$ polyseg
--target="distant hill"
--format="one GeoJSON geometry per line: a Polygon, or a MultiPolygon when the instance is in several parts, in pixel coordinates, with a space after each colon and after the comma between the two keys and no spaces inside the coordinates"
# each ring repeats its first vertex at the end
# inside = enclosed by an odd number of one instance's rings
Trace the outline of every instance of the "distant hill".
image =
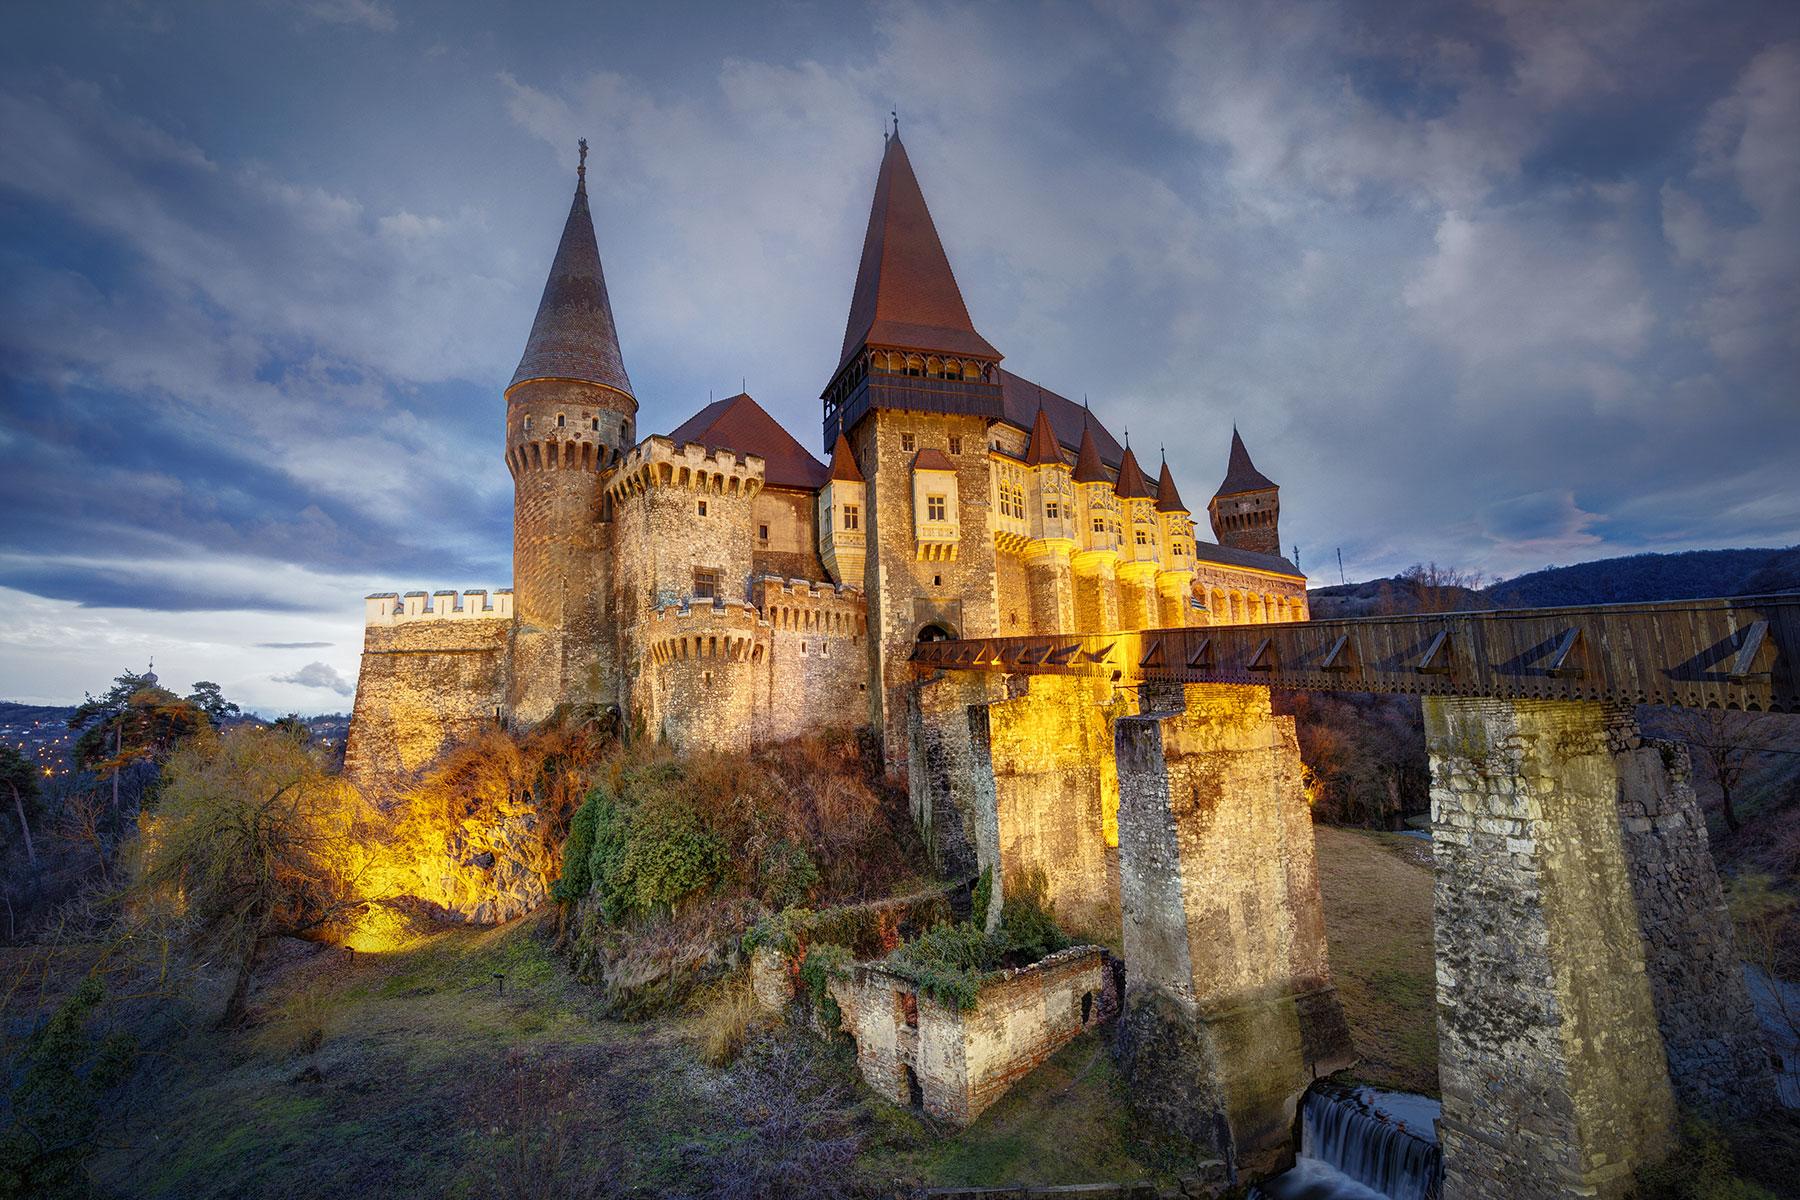
{"type": "Polygon", "coordinates": [[[1673,600],[1800,590],[1800,546],[1783,549],[1761,548],[1632,555],[1531,572],[1478,589],[1467,587],[1457,577],[1422,578],[1417,572],[1351,585],[1337,585],[1310,590],[1311,614],[1320,619],[1398,612],[1552,607],[1673,600]]]}

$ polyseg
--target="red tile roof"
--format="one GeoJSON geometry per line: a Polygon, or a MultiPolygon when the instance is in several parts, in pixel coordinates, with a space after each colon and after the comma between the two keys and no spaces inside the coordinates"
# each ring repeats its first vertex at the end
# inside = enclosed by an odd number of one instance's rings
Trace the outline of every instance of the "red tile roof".
{"type": "Polygon", "coordinates": [[[1132,450],[1127,447],[1120,467],[1115,489],[1121,499],[1149,499],[1155,496],[1136,459],[1132,450]]]}
{"type": "Polygon", "coordinates": [[[1026,455],[1027,465],[1037,466],[1047,463],[1064,463],[1062,452],[1045,408],[1040,404],[1034,421],[1026,455]]]}
{"type": "Polygon", "coordinates": [[[1157,502],[1155,507],[1158,512],[1189,512],[1178,492],[1166,459],[1162,463],[1157,489],[1157,502]]]}
{"type": "Polygon", "coordinates": [[[1256,469],[1237,430],[1234,425],[1227,475],[1215,494],[1221,496],[1268,489],[1274,489],[1278,486],[1256,469]]]}
{"type": "Polygon", "coordinates": [[[861,483],[865,481],[857,465],[846,437],[840,432],[833,449],[829,475],[830,480],[861,483]]]}
{"type": "Polygon", "coordinates": [[[955,471],[954,466],[944,454],[931,447],[918,452],[913,465],[915,470],[926,470],[955,471]]]}
{"type": "Polygon", "coordinates": [[[866,343],[1000,359],[1000,353],[975,330],[904,147],[897,134],[888,139],[878,178],[847,322],[840,368],[866,343]]]}
{"type": "Polygon", "coordinates": [[[603,274],[583,179],[577,187],[523,355],[511,385],[538,378],[574,379],[602,384],[634,396],[623,362],[603,274]]]}
{"type": "Polygon", "coordinates": [[[1073,481],[1080,483],[1111,482],[1102,463],[1093,431],[1093,423],[1089,422],[1083,426],[1079,453],[1073,474],[1073,481]]]}
{"type": "Polygon", "coordinates": [[[707,405],[668,435],[676,444],[697,443],[712,449],[728,449],[743,455],[757,455],[763,458],[766,485],[816,491],[831,476],[826,466],[814,458],[749,395],[742,393],[707,405]]]}

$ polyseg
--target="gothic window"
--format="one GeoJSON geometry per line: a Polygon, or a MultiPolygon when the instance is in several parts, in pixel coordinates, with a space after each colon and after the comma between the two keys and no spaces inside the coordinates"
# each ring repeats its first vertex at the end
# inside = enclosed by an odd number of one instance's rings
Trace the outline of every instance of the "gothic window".
{"type": "Polygon", "coordinates": [[[927,495],[927,520],[934,522],[943,522],[947,520],[947,508],[945,495],[927,495]]]}
{"type": "Polygon", "coordinates": [[[693,596],[697,599],[715,599],[719,593],[720,575],[716,570],[695,569],[693,573],[693,596]]]}
{"type": "Polygon", "coordinates": [[[967,380],[979,380],[981,371],[980,365],[974,362],[964,362],[962,370],[963,377],[967,380]]]}
{"type": "Polygon", "coordinates": [[[904,375],[915,377],[922,377],[925,373],[924,369],[925,365],[922,357],[915,355],[908,355],[905,359],[904,375]]]}
{"type": "Polygon", "coordinates": [[[845,504],[842,509],[843,530],[855,530],[859,528],[859,505],[845,504]]]}
{"type": "Polygon", "coordinates": [[[1024,505],[1024,494],[1022,486],[1012,481],[1002,481],[1000,485],[1000,507],[1003,516],[1023,520],[1025,516],[1024,505]]]}
{"type": "Polygon", "coordinates": [[[916,440],[913,434],[909,433],[901,433],[901,448],[903,452],[908,453],[914,452],[916,447],[916,440]]]}

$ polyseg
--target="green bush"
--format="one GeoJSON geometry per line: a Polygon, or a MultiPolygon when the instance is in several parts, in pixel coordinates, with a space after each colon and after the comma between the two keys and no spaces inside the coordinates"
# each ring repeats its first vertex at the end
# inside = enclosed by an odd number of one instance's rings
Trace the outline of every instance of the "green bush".
{"type": "Polygon", "coordinates": [[[979,927],[985,927],[988,911],[991,905],[993,886],[993,869],[991,865],[983,868],[972,894],[971,910],[973,923],[979,927]]]}
{"type": "Polygon", "coordinates": [[[1008,958],[1035,961],[1070,945],[1071,941],[1056,924],[1047,900],[1048,880],[1043,868],[1034,868],[1025,872],[1003,900],[999,932],[1005,943],[1004,953],[1008,958]]]}
{"type": "Polygon", "coordinates": [[[807,898],[820,881],[820,872],[812,857],[804,847],[785,837],[778,840],[761,857],[758,866],[760,899],[771,907],[784,908],[797,904],[807,898]]]}
{"type": "Polygon", "coordinates": [[[1738,1176],[1732,1147],[1723,1132],[1713,1125],[1690,1118],[1683,1125],[1679,1145],[1663,1163],[1639,1169],[1637,1173],[1640,1200],[1774,1200],[1774,1194],[1738,1176]]]}
{"type": "Polygon", "coordinates": [[[975,1007],[980,986],[1005,962],[1005,938],[1000,934],[987,934],[971,923],[939,924],[891,953],[884,962],[893,973],[914,983],[921,991],[943,1004],[965,1010],[975,1007]]]}
{"type": "Polygon", "coordinates": [[[784,956],[791,956],[798,952],[813,920],[814,914],[808,909],[801,907],[788,907],[762,918],[744,935],[742,943],[745,953],[752,953],[760,948],[768,948],[784,956]]]}
{"type": "Polygon", "coordinates": [[[590,858],[599,804],[597,789],[590,793],[571,819],[569,831],[563,847],[563,867],[561,875],[551,886],[551,897],[559,903],[570,904],[577,902],[586,896],[591,886],[590,858]]]}
{"type": "Polygon", "coordinates": [[[827,987],[830,979],[846,977],[855,960],[850,950],[836,944],[821,944],[810,949],[800,967],[799,976],[826,1030],[837,1030],[841,1021],[841,1010],[828,993],[827,987]]]}

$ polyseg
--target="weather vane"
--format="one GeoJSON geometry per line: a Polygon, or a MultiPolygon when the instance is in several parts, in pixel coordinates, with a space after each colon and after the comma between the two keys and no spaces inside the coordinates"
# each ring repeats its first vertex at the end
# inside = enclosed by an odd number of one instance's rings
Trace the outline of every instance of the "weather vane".
{"type": "Polygon", "coordinates": [[[586,138],[580,138],[578,142],[579,159],[578,166],[578,182],[585,182],[585,163],[588,151],[588,144],[586,138]]]}

